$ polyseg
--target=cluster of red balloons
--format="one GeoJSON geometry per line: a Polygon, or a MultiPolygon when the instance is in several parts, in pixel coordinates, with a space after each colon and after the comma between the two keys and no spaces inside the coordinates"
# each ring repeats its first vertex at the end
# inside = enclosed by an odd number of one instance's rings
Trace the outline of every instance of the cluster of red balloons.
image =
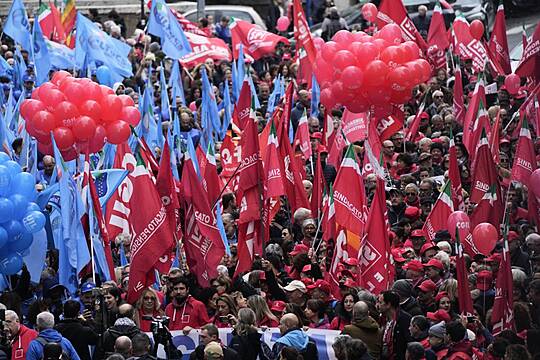
{"type": "Polygon", "coordinates": [[[431,72],[430,64],[420,57],[421,51],[415,42],[411,41],[402,42],[402,35],[400,27],[395,24],[388,24],[372,36],[360,31],[353,33],[343,30],[336,33],[331,41],[325,42],[319,38],[314,39],[318,54],[314,67],[315,75],[321,88],[320,100],[328,109],[339,105],[347,107],[351,112],[358,113],[373,109],[375,117],[383,117],[389,115],[392,110],[392,104],[401,104],[407,101],[411,96],[411,91],[414,86],[429,79],[431,72]]]}
{"type": "Polygon", "coordinates": [[[65,160],[71,160],[88,150],[92,153],[99,151],[106,141],[113,144],[119,144],[127,141],[131,133],[130,125],[135,126],[140,122],[140,113],[131,97],[124,95],[117,96],[111,88],[98,84],[87,78],[76,78],[64,71],[58,71],[53,76],[50,82],[46,82],[34,90],[30,99],[23,101],[20,108],[20,112],[25,121],[26,131],[37,139],[39,151],[44,154],[53,154],[53,149],[51,141],[51,132],[53,133],[55,141],[65,160]]]}

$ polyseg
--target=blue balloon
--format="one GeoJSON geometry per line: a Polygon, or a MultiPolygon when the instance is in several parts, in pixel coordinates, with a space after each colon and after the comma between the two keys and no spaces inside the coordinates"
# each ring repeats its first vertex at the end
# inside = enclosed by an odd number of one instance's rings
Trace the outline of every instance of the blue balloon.
{"type": "Polygon", "coordinates": [[[111,72],[108,66],[102,65],[103,66],[99,66],[96,70],[96,76],[100,84],[105,85],[110,87],[112,86],[111,82],[111,72]]]}
{"type": "MultiPolygon", "coordinates": [[[[3,227],[0,227],[0,249],[7,243],[8,239],[8,235],[6,231],[3,227]]],[[[3,253],[4,251],[0,252],[3,253]]]]}
{"type": "Polygon", "coordinates": [[[18,194],[14,194],[9,197],[13,204],[14,209],[13,214],[13,219],[21,219],[25,216],[26,212],[26,209],[29,201],[28,200],[25,196],[18,194]]]}
{"type": "Polygon", "coordinates": [[[12,160],[7,160],[3,165],[7,167],[12,178],[17,174],[21,172],[22,170],[21,166],[16,162],[12,160]]]}
{"type": "Polygon", "coordinates": [[[0,198],[0,222],[5,222],[9,221],[13,219],[14,210],[14,206],[11,200],[7,198],[1,197],[0,198]]]}
{"type": "Polygon", "coordinates": [[[15,253],[10,253],[3,255],[0,259],[0,273],[7,275],[11,275],[15,274],[20,271],[23,265],[23,259],[19,254],[15,253]]]}
{"type": "Polygon", "coordinates": [[[29,248],[33,242],[33,238],[32,234],[26,233],[24,232],[22,233],[16,237],[15,241],[11,241],[8,246],[9,252],[15,252],[19,253],[29,248]]]}
{"type": "Polygon", "coordinates": [[[35,189],[35,181],[34,176],[26,172],[22,172],[15,175],[12,179],[11,183],[12,185],[11,190],[13,193],[22,195],[28,198],[33,198],[35,189]]]}
{"type": "Polygon", "coordinates": [[[44,227],[46,220],[45,216],[42,212],[38,211],[32,211],[28,213],[27,213],[25,217],[21,220],[27,232],[32,233],[34,233],[40,230],[44,227]]]}
{"type": "Polygon", "coordinates": [[[7,233],[9,241],[14,241],[18,235],[22,233],[24,229],[22,225],[19,221],[12,220],[2,225],[7,233]]]}
{"type": "Polygon", "coordinates": [[[11,179],[11,175],[9,170],[7,166],[1,165],[0,166],[0,193],[5,194],[9,191],[9,188],[11,179]]]}
{"type": "Polygon", "coordinates": [[[40,207],[34,202],[30,202],[27,207],[26,210],[27,213],[31,211],[41,211],[40,207]]]}
{"type": "Polygon", "coordinates": [[[0,164],[6,163],[5,162],[10,160],[10,159],[9,155],[4,152],[0,152],[0,164]]]}

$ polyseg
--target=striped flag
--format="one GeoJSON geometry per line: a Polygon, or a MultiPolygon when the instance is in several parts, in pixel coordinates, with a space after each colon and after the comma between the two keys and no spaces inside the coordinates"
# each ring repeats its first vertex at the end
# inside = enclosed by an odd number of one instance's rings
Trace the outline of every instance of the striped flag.
{"type": "Polygon", "coordinates": [[[454,206],[452,198],[451,181],[447,181],[442,190],[433,208],[427,218],[424,224],[423,230],[426,235],[427,240],[434,241],[435,239],[436,232],[442,230],[447,229],[448,218],[454,210],[454,206]]]}
{"type": "Polygon", "coordinates": [[[75,28],[75,24],[77,15],[77,11],[75,5],[75,0],[65,0],[65,5],[64,10],[61,17],[62,25],[67,35],[65,42],[66,45],[71,48],[74,48],[75,44],[75,35],[73,32],[75,28]]]}
{"type": "Polygon", "coordinates": [[[37,13],[37,17],[43,33],[43,35],[49,39],[53,32],[54,26],[53,14],[48,4],[42,3],[40,7],[38,8],[37,13]]]}

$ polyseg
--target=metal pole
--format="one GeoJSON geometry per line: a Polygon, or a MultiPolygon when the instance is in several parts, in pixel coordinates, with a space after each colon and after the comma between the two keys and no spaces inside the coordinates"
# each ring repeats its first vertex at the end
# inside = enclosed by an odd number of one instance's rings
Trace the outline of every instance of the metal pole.
{"type": "Polygon", "coordinates": [[[197,0],[197,18],[200,19],[204,17],[205,15],[205,0],[197,0]]]}
{"type": "Polygon", "coordinates": [[[146,1],[142,0],[140,2],[140,12],[141,10],[140,18],[141,20],[144,19],[145,13],[145,2],[146,1]]]}

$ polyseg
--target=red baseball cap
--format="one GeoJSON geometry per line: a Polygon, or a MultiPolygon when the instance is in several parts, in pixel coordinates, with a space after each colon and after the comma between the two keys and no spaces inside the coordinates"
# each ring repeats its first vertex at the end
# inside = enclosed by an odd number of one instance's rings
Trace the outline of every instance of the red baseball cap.
{"type": "Polygon", "coordinates": [[[419,229],[416,229],[411,232],[411,237],[425,237],[425,234],[423,230],[419,229]]]}
{"type": "Polygon", "coordinates": [[[434,312],[427,312],[427,318],[437,323],[441,322],[442,321],[446,322],[450,322],[451,318],[447,311],[440,309],[434,312]]]}
{"type": "Polygon", "coordinates": [[[284,301],[277,300],[272,303],[271,311],[282,312],[285,310],[286,304],[284,301]]]}
{"type": "Polygon", "coordinates": [[[519,239],[519,234],[517,232],[513,231],[509,231],[507,237],[508,242],[511,242],[517,239],[519,239]]]}
{"type": "Polygon", "coordinates": [[[344,282],[340,283],[340,287],[342,287],[353,288],[358,286],[356,282],[349,278],[346,278],[346,280],[344,282]]]}
{"type": "Polygon", "coordinates": [[[432,242],[425,242],[427,243],[423,244],[420,250],[420,255],[424,255],[425,252],[430,249],[435,249],[439,250],[438,246],[432,242]]]}
{"type": "Polygon", "coordinates": [[[322,133],[320,132],[315,132],[311,134],[310,138],[313,138],[321,140],[322,138],[322,133]]]}
{"type": "Polygon", "coordinates": [[[309,251],[309,247],[303,244],[298,244],[294,246],[293,250],[290,254],[293,256],[303,253],[306,253],[306,255],[309,251]]]}
{"type": "Polygon", "coordinates": [[[402,252],[400,248],[395,248],[391,250],[391,253],[395,262],[401,263],[406,261],[406,259],[402,256],[402,252]]]}
{"type": "Polygon", "coordinates": [[[428,261],[428,263],[424,264],[424,267],[433,267],[437,268],[441,270],[444,270],[444,266],[442,262],[440,260],[436,259],[433,258],[428,261]]]}
{"type": "Polygon", "coordinates": [[[437,290],[437,286],[432,280],[428,279],[426,280],[424,280],[418,287],[421,291],[426,292],[435,291],[437,290]]]}
{"type": "Polygon", "coordinates": [[[310,270],[311,272],[311,264],[307,264],[309,265],[305,265],[302,269],[302,272],[305,273],[309,272],[310,270]]]}
{"type": "Polygon", "coordinates": [[[331,288],[330,284],[326,281],[321,279],[317,279],[312,285],[307,286],[308,290],[320,289],[322,291],[328,294],[332,293],[331,292],[331,288]]]}
{"type": "Polygon", "coordinates": [[[436,302],[439,302],[442,298],[447,297],[449,297],[448,293],[444,291],[442,291],[438,293],[437,294],[435,298],[436,302]]]}
{"type": "Polygon", "coordinates": [[[424,270],[424,268],[421,262],[417,260],[411,260],[411,261],[404,265],[403,268],[403,269],[407,270],[411,269],[409,270],[420,272],[424,270]]]}
{"type": "Polygon", "coordinates": [[[355,258],[347,258],[347,259],[343,261],[343,263],[349,266],[358,266],[359,264],[357,259],[355,258]]]}
{"type": "Polygon", "coordinates": [[[487,262],[495,262],[500,263],[502,259],[502,257],[501,253],[493,253],[493,254],[484,260],[487,262]]]}
{"type": "Polygon", "coordinates": [[[404,212],[405,217],[412,219],[416,219],[421,215],[421,211],[418,207],[412,206],[410,206],[405,209],[405,214],[404,212]]]}

